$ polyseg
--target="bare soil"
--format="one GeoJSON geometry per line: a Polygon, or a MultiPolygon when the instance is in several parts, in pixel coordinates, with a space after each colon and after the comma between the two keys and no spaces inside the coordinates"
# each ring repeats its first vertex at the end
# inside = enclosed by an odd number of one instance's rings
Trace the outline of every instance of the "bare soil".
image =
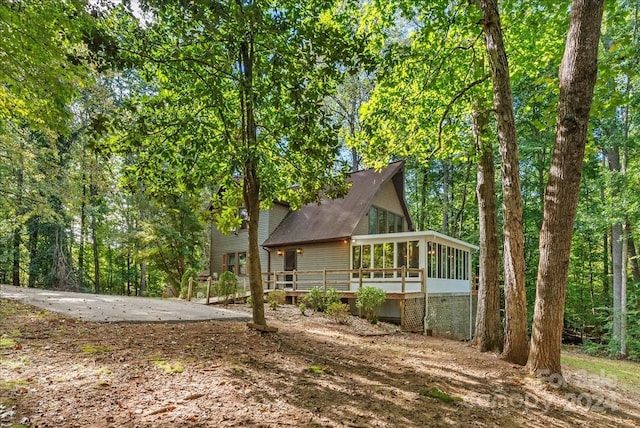
{"type": "MultiPolygon", "coordinates": [[[[355,427],[523,426],[532,427],[612,426],[640,426],[639,392],[603,376],[595,377],[565,369],[564,378],[551,376],[552,386],[527,375],[522,368],[502,361],[494,354],[479,354],[470,344],[398,331],[396,326],[382,323],[376,326],[354,317],[350,325],[339,325],[320,314],[302,315],[293,305],[266,311],[270,325],[280,328],[278,333],[260,333],[239,322],[132,323],[103,324],[77,321],[0,298],[0,427],[245,427],[318,426],[355,427]]],[[[233,309],[250,310],[242,304],[233,309]]]]}

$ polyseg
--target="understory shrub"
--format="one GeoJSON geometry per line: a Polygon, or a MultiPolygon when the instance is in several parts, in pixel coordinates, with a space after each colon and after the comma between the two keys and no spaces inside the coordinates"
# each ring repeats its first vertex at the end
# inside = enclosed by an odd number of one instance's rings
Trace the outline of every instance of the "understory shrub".
{"type": "Polygon", "coordinates": [[[338,292],[333,288],[329,288],[325,291],[320,287],[313,287],[302,300],[305,306],[317,312],[326,312],[328,307],[332,304],[341,302],[338,292]]]}
{"type": "Polygon", "coordinates": [[[276,310],[280,306],[284,304],[286,300],[286,294],[284,290],[274,290],[267,294],[267,301],[271,309],[276,310]]]}
{"type": "Polygon", "coordinates": [[[194,278],[194,281],[197,282],[197,272],[192,269],[187,269],[183,275],[179,285],[179,289],[175,291],[178,293],[179,297],[183,299],[187,297],[188,292],[189,278],[194,278]]]}
{"type": "Polygon", "coordinates": [[[356,293],[356,305],[363,313],[367,320],[373,324],[376,324],[378,320],[378,311],[386,299],[386,294],[384,290],[374,287],[367,286],[359,289],[356,293]]]}
{"type": "Polygon", "coordinates": [[[230,300],[235,299],[238,289],[238,278],[233,272],[229,271],[224,271],[220,276],[216,285],[215,289],[217,297],[222,299],[223,305],[226,306],[228,305],[230,300]]]}
{"type": "Polygon", "coordinates": [[[345,325],[350,324],[350,317],[349,306],[340,302],[334,302],[327,306],[327,316],[335,322],[339,324],[345,325]]]}

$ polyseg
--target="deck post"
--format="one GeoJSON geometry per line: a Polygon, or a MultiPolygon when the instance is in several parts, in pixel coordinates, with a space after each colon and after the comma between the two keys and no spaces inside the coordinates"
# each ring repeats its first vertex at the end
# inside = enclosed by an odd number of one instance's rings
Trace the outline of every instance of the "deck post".
{"type": "Polygon", "coordinates": [[[212,277],[210,275],[207,279],[207,290],[206,301],[206,305],[209,305],[210,303],[210,298],[212,281],[212,277]]]}
{"type": "Polygon", "coordinates": [[[361,289],[363,285],[363,279],[362,268],[359,268],[359,289],[361,289]]]}
{"type": "Polygon", "coordinates": [[[323,270],[323,286],[325,295],[326,295],[327,289],[327,272],[325,267],[323,270]]]}
{"type": "Polygon", "coordinates": [[[293,270],[292,281],[292,290],[295,291],[297,290],[297,271],[295,270],[293,270]]]}
{"type": "Polygon", "coordinates": [[[191,301],[193,289],[193,277],[189,277],[187,295],[187,301],[191,301]]]}
{"type": "Polygon", "coordinates": [[[401,291],[404,295],[405,292],[406,280],[406,266],[402,266],[401,277],[401,291]]]}

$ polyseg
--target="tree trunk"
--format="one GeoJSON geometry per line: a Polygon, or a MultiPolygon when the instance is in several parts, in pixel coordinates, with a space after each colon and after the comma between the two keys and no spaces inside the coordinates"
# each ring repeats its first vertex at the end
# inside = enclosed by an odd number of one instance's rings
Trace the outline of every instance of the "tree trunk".
{"type": "Polygon", "coordinates": [[[531,374],[546,375],[561,373],[560,355],[562,334],[564,322],[564,310],[572,234],[578,198],[590,111],[597,72],[597,56],[603,7],[603,0],[573,0],[571,8],[571,18],[564,54],[559,73],[560,87],[556,135],[548,184],[545,190],[544,214],[539,247],[540,253],[530,355],[527,367],[531,374]]]}
{"type": "Polygon", "coordinates": [[[474,109],[473,117],[476,148],[478,153],[477,184],[476,190],[478,203],[479,217],[479,240],[480,244],[479,265],[479,276],[477,310],[474,342],[481,352],[494,351],[502,352],[503,338],[501,333],[500,310],[499,271],[498,258],[499,253],[498,244],[498,225],[493,148],[490,140],[484,138],[488,117],[488,113],[479,106],[474,109]]]}
{"type": "MultiPolygon", "coordinates": [[[[22,239],[22,228],[19,222],[16,222],[13,231],[13,255],[12,278],[12,285],[19,287],[20,285],[20,268],[21,260],[20,255],[22,239]]],[[[24,173],[21,165],[18,165],[16,185],[16,213],[19,217],[23,212],[22,203],[22,196],[24,184],[24,173]]]]}
{"type": "Polygon", "coordinates": [[[253,322],[259,325],[266,326],[266,320],[264,314],[264,292],[262,282],[259,252],[258,233],[260,210],[260,184],[258,176],[256,163],[257,129],[255,120],[253,86],[253,61],[254,57],[253,34],[247,32],[245,41],[240,44],[240,56],[243,73],[243,79],[240,86],[240,96],[242,111],[242,142],[247,154],[247,158],[244,165],[243,198],[248,214],[248,250],[247,259],[250,287],[253,305],[253,322]]]}
{"type": "Polygon", "coordinates": [[[28,285],[29,288],[35,288],[38,280],[39,263],[38,256],[38,245],[40,224],[38,217],[31,217],[27,223],[27,227],[29,236],[28,247],[29,256],[28,285]]]}
{"type": "Polygon", "coordinates": [[[503,358],[513,363],[522,365],[526,364],[528,353],[527,317],[524,259],[524,240],[522,220],[522,200],[519,173],[518,149],[507,58],[504,46],[498,9],[496,0],[479,0],[483,16],[482,21],[493,89],[493,102],[496,113],[498,131],[499,149],[501,157],[501,169],[503,196],[504,234],[504,279],[505,301],[505,330],[503,358]]]}
{"type": "Polygon", "coordinates": [[[422,231],[427,229],[426,225],[427,199],[428,177],[428,170],[426,166],[419,166],[419,172],[421,175],[421,181],[420,208],[418,228],[417,230],[422,231]]]}
{"type": "Polygon", "coordinates": [[[442,213],[441,232],[446,235],[450,235],[449,228],[449,221],[450,199],[450,180],[451,182],[450,173],[451,166],[448,160],[442,162],[443,167],[442,204],[442,213]]]}
{"type": "Polygon", "coordinates": [[[146,262],[141,262],[140,265],[140,280],[139,291],[140,289],[139,295],[141,296],[145,296],[147,287],[147,266],[146,262]]]}
{"type": "Polygon", "coordinates": [[[466,207],[467,197],[467,189],[468,184],[472,183],[470,179],[473,163],[473,159],[469,159],[466,166],[464,179],[460,193],[461,197],[460,207],[456,214],[455,219],[455,237],[460,238],[463,236],[466,207]]]}
{"type": "MultiPolygon", "coordinates": [[[[613,295],[612,308],[613,312],[612,319],[612,338],[616,341],[620,341],[621,328],[621,319],[620,314],[621,309],[622,263],[622,222],[619,221],[611,226],[611,252],[612,274],[612,287],[613,295]]],[[[606,154],[607,161],[610,169],[614,174],[619,174],[621,170],[620,153],[617,143],[606,154]]],[[[614,185],[612,191],[612,196],[617,197],[620,191],[618,186],[614,185]]]]}
{"type": "Polygon", "coordinates": [[[20,285],[20,261],[21,239],[21,229],[19,226],[15,226],[13,232],[13,256],[12,279],[12,285],[19,287],[20,285]]]}
{"type": "MultiPolygon", "coordinates": [[[[84,287],[84,280],[85,276],[84,271],[84,259],[86,227],[86,184],[83,183],[82,192],[82,198],[80,214],[80,233],[78,253],[78,276],[79,286],[82,290],[84,287]]],[[[86,176],[83,173],[83,181],[86,180],[86,176]]]]}
{"type": "Polygon", "coordinates": [[[97,227],[97,204],[96,200],[97,192],[96,186],[92,184],[90,191],[90,202],[92,207],[91,222],[92,249],[93,251],[94,275],[94,290],[97,295],[101,292],[100,279],[100,270],[99,247],[99,241],[97,227]]]}
{"type": "Polygon", "coordinates": [[[640,262],[637,257],[637,253],[632,233],[633,233],[630,222],[627,224],[628,236],[627,240],[628,242],[628,249],[629,261],[631,265],[631,269],[632,277],[633,282],[640,282],[640,262]]]}
{"type": "Polygon", "coordinates": [[[623,226],[622,250],[622,254],[621,258],[622,262],[621,271],[620,305],[620,335],[619,337],[620,345],[619,349],[621,358],[626,358],[627,354],[627,343],[626,339],[627,331],[627,264],[628,248],[626,236],[627,236],[627,228],[623,226]]]}

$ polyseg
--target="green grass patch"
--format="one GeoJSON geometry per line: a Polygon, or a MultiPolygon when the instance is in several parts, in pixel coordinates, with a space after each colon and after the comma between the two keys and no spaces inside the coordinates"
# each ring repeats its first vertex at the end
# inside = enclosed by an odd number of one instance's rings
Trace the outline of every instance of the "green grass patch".
{"type": "Polygon", "coordinates": [[[152,364],[157,367],[164,371],[165,374],[180,373],[184,372],[184,366],[182,362],[178,361],[168,362],[164,360],[152,360],[152,364]]]}
{"type": "Polygon", "coordinates": [[[12,390],[17,387],[25,386],[29,384],[29,382],[25,380],[13,380],[11,381],[0,381],[0,390],[12,390]]]}
{"type": "Polygon", "coordinates": [[[441,401],[447,403],[459,402],[462,401],[462,397],[451,396],[441,390],[437,387],[433,386],[433,387],[426,389],[421,389],[419,393],[422,396],[430,397],[441,401]]]}
{"type": "Polygon", "coordinates": [[[585,355],[563,352],[561,355],[561,361],[564,366],[574,370],[583,370],[587,372],[592,379],[600,379],[608,384],[616,383],[632,391],[640,391],[640,364],[627,361],[615,360],[585,355]]]}
{"type": "Polygon", "coordinates": [[[109,353],[113,352],[113,348],[109,346],[97,345],[86,345],[81,347],[81,351],[86,354],[94,354],[109,353]]]}
{"type": "Polygon", "coordinates": [[[9,358],[11,359],[4,359],[0,358],[0,365],[3,366],[7,367],[11,369],[16,369],[21,368],[28,364],[29,360],[25,357],[22,357],[18,359],[9,358]]]}
{"type": "Polygon", "coordinates": [[[303,370],[311,374],[316,375],[332,374],[332,372],[330,368],[320,366],[316,365],[311,365],[303,370]]]}
{"type": "Polygon", "coordinates": [[[12,338],[6,335],[2,335],[1,337],[0,335],[0,349],[14,348],[16,345],[16,341],[12,338]]]}

